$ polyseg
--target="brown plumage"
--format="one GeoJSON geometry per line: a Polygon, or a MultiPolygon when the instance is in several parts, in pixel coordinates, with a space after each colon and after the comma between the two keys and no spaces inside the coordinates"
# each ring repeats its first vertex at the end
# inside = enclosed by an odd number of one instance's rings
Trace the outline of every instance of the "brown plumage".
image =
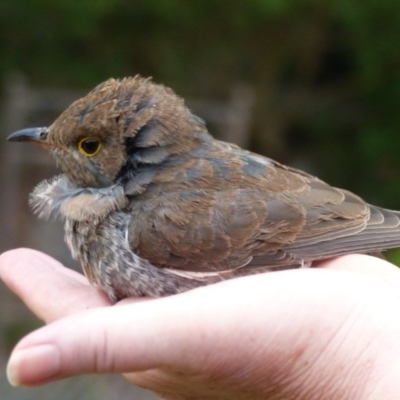
{"type": "Polygon", "coordinates": [[[90,282],[104,289],[114,301],[129,296],[172,294],[232,277],[279,269],[309,266],[312,261],[354,252],[374,252],[400,246],[400,213],[368,205],[359,197],[347,191],[331,187],[322,181],[301,171],[284,166],[274,161],[212,138],[201,119],[193,115],[170,89],[138,77],[119,80],[110,79],[73,104],[48,128],[33,128],[16,132],[7,139],[14,141],[31,141],[45,146],[52,151],[64,173],[55,179],[41,183],[32,194],[31,203],[41,217],[62,217],[65,221],[67,242],[74,256],[78,258],[90,282]]]}

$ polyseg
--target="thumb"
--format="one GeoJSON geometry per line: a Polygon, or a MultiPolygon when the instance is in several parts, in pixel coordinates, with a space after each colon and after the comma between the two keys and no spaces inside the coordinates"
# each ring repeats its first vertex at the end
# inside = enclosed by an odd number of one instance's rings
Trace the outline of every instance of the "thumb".
{"type": "MultiPolygon", "coordinates": [[[[14,385],[34,385],[41,384],[57,379],[78,374],[114,372],[119,373],[136,372],[165,367],[183,371],[194,370],[197,366],[197,361],[201,356],[203,365],[211,364],[217,356],[209,350],[210,343],[225,348],[237,348],[237,338],[246,336],[246,326],[238,327],[236,321],[242,321],[249,315],[248,302],[239,296],[237,286],[236,282],[232,281],[194,290],[180,295],[140,302],[127,300],[122,305],[85,310],[58,320],[28,335],[17,344],[10,358],[7,371],[10,383],[14,385]]],[[[259,285],[255,279],[251,279],[243,285],[254,291],[254,284],[259,285]]],[[[255,290],[263,298],[264,290],[255,290]]],[[[223,361],[223,354],[218,354],[218,360],[223,361]]],[[[231,353],[227,352],[227,357],[231,357],[231,353]]],[[[259,301],[257,307],[263,302],[259,301]]]]}
{"type": "MultiPolygon", "coordinates": [[[[298,302],[305,301],[310,304],[309,294],[299,284],[299,278],[308,274],[291,272],[247,277],[219,283],[174,296],[140,302],[126,301],[122,305],[85,310],[58,320],[28,335],[18,343],[11,356],[8,367],[8,378],[13,385],[34,385],[77,374],[115,372],[120,373],[137,372],[166,367],[181,372],[195,372],[199,370],[212,372],[216,368],[221,375],[221,365],[227,366],[227,374],[232,375],[244,364],[257,370],[251,349],[260,352],[267,351],[269,340],[274,340],[274,359],[278,362],[278,348],[286,355],[286,339],[301,343],[308,340],[307,334],[299,340],[299,334],[286,325],[292,326],[295,322],[304,323],[292,301],[286,298],[288,291],[298,302]],[[271,338],[267,339],[265,332],[271,333],[271,338]],[[282,311],[286,317],[282,321],[282,311]],[[264,307],[269,304],[274,307],[264,307]]],[[[312,307],[313,312],[323,308],[323,304],[312,307]]],[[[268,367],[275,368],[272,361],[268,367]]],[[[314,319],[314,315],[309,315],[309,319],[314,319]]]]}
{"type": "MultiPolygon", "coordinates": [[[[164,306],[162,301],[157,299],[141,303],[94,309],[81,312],[64,318],[46,326],[32,333],[21,340],[13,351],[8,364],[7,373],[10,383],[15,386],[21,385],[33,385],[42,384],[57,379],[69,376],[86,373],[125,372],[134,372],[146,370],[158,367],[164,364],[165,359],[171,360],[170,352],[173,351],[170,342],[171,319],[163,316],[164,306]]],[[[175,344],[183,342],[178,338],[175,344]]],[[[181,331],[178,326],[177,332],[181,331]]]]}

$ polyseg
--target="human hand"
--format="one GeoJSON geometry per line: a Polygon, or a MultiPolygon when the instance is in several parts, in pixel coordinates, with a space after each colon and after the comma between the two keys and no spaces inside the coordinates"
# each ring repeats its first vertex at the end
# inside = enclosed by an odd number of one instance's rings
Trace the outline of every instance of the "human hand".
{"type": "Polygon", "coordinates": [[[392,265],[382,260],[362,255],[352,255],[321,263],[319,268],[283,271],[240,278],[201,288],[174,296],[157,299],[127,299],[112,307],[104,294],[89,285],[83,276],[66,268],[48,256],[32,250],[21,249],[4,253],[0,258],[0,276],[37,316],[49,324],[22,339],[13,351],[9,364],[9,377],[14,384],[35,385],[77,374],[116,372],[123,373],[129,381],[154,391],[167,399],[263,399],[267,398],[382,399],[400,399],[398,379],[400,360],[400,297],[400,272],[392,265]]]}

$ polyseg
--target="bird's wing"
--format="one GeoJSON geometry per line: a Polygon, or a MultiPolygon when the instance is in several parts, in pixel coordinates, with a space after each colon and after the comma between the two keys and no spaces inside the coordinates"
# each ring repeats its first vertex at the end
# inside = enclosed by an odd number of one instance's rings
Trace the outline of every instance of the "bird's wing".
{"type": "Polygon", "coordinates": [[[266,158],[235,149],[233,156],[229,158],[212,156],[195,160],[190,160],[176,168],[172,167],[160,172],[155,180],[141,196],[131,201],[132,221],[129,228],[130,247],[142,257],[150,260],[152,264],[177,270],[204,273],[242,269],[272,269],[293,266],[310,261],[353,252],[367,252],[400,246],[400,214],[370,206],[357,196],[347,191],[331,187],[322,181],[305,173],[286,167],[266,158]]]}

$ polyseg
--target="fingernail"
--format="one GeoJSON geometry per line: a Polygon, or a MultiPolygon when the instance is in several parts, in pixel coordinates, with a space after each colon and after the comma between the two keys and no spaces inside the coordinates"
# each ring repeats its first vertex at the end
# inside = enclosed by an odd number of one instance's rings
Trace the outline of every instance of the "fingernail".
{"type": "Polygon", "coordinates": [[[53,345],[40,345],[35,347],[18,350],[11,355],[7,368],[7,376],[9,383],[13,386],[36,384],[47,381],[61,374],[61,363],[60,354],[57,348],[53,345]]]}

